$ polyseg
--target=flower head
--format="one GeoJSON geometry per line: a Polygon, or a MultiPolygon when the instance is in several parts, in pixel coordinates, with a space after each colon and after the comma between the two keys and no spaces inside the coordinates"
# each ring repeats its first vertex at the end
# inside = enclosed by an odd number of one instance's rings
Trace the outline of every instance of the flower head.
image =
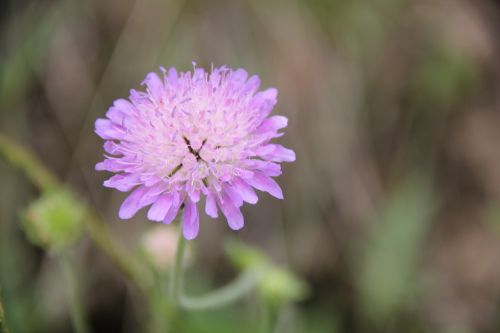
{"type": "Polygon", "coordinates": [[[273,88],[258,92],[260,81],[257,75],[249,77],[244,69],[232,70],[224,66],[210,72],[195,67],[192,72],[178,73],[175,68],[162,69],[162,77],[150,72],[142,83],[146,88],[146,92],[131,90],[129,100],[117,99],[106,114],[107,119],[97,119],[94,130],[104,141],[105,159],[96,165],[96,170],[106,170],[116,174],[104,182],[104,186],[131,193],[124,201],[119,210],[120,219],[132,218],[139,209],[150,205],[147,215],[149,220],[170,223],[183,207],[182,227],[185,238],[192,239],[197,236],[199,229],[199,218],[198,205],[201,195],[205,197],[204,209],[207,215],[217,219],[219,207],[231,228],[235,230],[242,228],[245,221],[240,209],[244,201],[255,205],[258,199],[254,189],[267,192],[277,198],[282,199],[283,195],[279,185],[271,178],[282,174],[279,162],[296,160],[294,152],[270,141],[282,135],[279,130],[287,126],[287,118],[280,116],[268,117],[277,101],[277,90],[273,88]]]}

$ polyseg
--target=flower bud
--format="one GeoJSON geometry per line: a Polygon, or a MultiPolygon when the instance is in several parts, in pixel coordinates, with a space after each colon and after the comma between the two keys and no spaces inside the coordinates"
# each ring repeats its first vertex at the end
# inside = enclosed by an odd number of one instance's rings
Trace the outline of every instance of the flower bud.
{"type": "Polygon", "coordinates": [[[50,252],[55,253],[62,251],[74,244],[81,234],[86,208],[74,198],[70,192],[61,189],[56,191],[44,194],[38,199],[29,205],[22,215],[23,219],[23,225],[29,239],[33,243],[44,248],[50,252]]]}
{"type": "Polygon", "coordinates": [[[279,306],[286,303],[299,301],[306,297],[308,292],[308,285],[301,279],[292,272],[285,268],[276,265],[258,249],[233,241],[226,242],[226,251],[234,265],[243,271],[248,270],[255,270],[260,276],[257,287],[260,294],[271,306],[279,306]]]}

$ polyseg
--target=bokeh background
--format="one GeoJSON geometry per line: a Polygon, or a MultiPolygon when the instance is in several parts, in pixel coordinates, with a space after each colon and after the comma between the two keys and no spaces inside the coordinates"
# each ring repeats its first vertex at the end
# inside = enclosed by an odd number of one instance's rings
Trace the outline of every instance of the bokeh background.
{"type": "MultiPolygon", "coordinates": [[[[244,0],[165,0],[53,1],[3,0],[0,5],[0,131],[31,149],[40,160],[104,218],[107,225],[131,253],[137,249],[153,226],[142,213],[126,223],[117,219],[117,210],[125,195],[100,186],[107,175],[93,170],[102,157],[101,141],[93,132],[93,124],[117,98],[128,96],[129,88],[137,88],[147,73],[161,66],[190,70],[193,65],[242,67],[261,76],[264,87],[278,87],[279,97],[275,113],[290,117],[289,127],[280,143],[297,151],[297,162],[285,165],[279,181],[286,197],[282,202],[263,194],[258,205],[245,207],[246,227],[235,235],[222,221],[202,220],[200,235],[191,254],[191,288],[220,285],[236,274],[223,251],[223,242],[229,235],[261,249],[278,265],[286,266],[309,284],[309,294],[283,317],[282,332],[442,332],[447,333],[500,332],[500,69],[500,4],[492,0],[244,0]]],[[[21,212],[41,194],[21,173],[0,157],[0,289],[10,332],[72,332],[60,267],[55,258],[29,240],[22,227],[21,212]]],[[[144,308],[137,294],[86,235],[73,248],[85,309],[93,332],[143,332],[145,325],[144,308]]],[[[192,313],[178,332],[251,332],[256,309],[243,302],[221,310],[192,313]]],[[[166,258],[173,249],[163,247],[166,258]]]]}

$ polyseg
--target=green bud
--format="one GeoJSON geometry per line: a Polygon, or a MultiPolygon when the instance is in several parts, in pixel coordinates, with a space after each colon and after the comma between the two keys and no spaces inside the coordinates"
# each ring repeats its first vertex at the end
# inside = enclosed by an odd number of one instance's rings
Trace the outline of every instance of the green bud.
{"type": "Polygon", "coordinates": [[[287,303],[301,301],[307,296],[309,290],[307,284],[301,279],[291,272],[281,267],[270,267],[264,274],[259,284],[259,290],[263,298],[265,298],[270,305],[279,306],[287,303]]]}
{"type": "Polygon", "coordinates": [[[42,247],[53,253],[57,253],[69,247],[79,238],[81,234],[86,210],[83,204],[77,201],[70,192],[62,189],[53,192],[47,193],[29,205],[23,215],[23,225],[28,237],[33,243],[42,247]]]}
{"type": "Polygon", "coordinates": [[[258,249],[235,241],[230,241],[226,243],[226,252],[230,259],[236,267],[243,271],[248,270],[254,270],[259,273],[260,278],[257,285],[257,288],[261,296],[272,306],[279,306],[286,303],[299,301],[305,298],[308,293],[308,285],[301,279],[293,273],[285,268],[276,266],[267,256],[258,249]]]}

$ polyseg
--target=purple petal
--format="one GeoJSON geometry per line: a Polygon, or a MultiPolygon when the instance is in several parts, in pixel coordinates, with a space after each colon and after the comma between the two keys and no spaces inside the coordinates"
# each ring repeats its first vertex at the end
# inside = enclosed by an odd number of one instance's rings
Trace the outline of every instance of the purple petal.
{"type": "Polygon", "coordinates": [[[130,115],[128,116],[135,114],[137,110],[135,110],[137,109],[133,106],[134,105],[127,100],[123,99],[119,99],[114,101],[113,106],[114,108],[118,109],[127,115],[130,115]]]}
{"type": "Polygon", "coordinates": [[[254,75],[250,77],[246,83],[243,90],[243,93],[248,93],[253,94],[259,87],[261,82],[259,77],[256,75],[254,75]]]}
{"type": "Polygon", "coordinates": [[[130,93],[129,98],[130,100],[136,108],[140,108],[146,106],[152,106],[152,104],[149,95],[143,92],[135,90],[136,89],[131,89],[129,93],[130,93]]]}
{"type": "Polygon", "coordinates": [[[212,73],[210,75],[209,80],[210,84],[214,87],[219,85],[220,80],[221,76],[219,71],[218,69],[214,69],[212,73]]]}
{"type": "Polygon", "coordinates": [[[163,189],[164,187],[164,183],[162,182],[162,178],[161,178],[156,175],[149,175],[147,176],[141,177],[142,180],[146,186],[151,187],[162,186],[163,189]]]}
{"type": "Polygon", "coordinates": [[[230,198],[222,191],[221,196],[218,202],[221,210],[225,216],[229,225],[231,229],[236,230],[241,229],[244,225],[244,219],[242,214],[239,208],[235,206],[230,198]]]}
{"type": "Polygon", "coordinates": [[[141,183],[138,176],[136,174],[126,175],[125,175],[118,174],[113,176],[104,182],[103,184],[105,187],[114,188],[118,190],[123,192],[127,192],[131,190],[133,188],[141,183]]]}
{"type": "Polygon", "coordinates": [[[158,197],[161,194],[166,191],[167,187],[165,183],[163,182],[159,182],[161,183],[156,183],[155,185],[150,187],[148,192],[147,195],[148,196],[158,197]]]}
{"type": "Polygon", "coordinates": [[[235,168],[236,172],[237,170],[237,175],[242,178],[245,179],[253,177],[253,173],[252,171],[241,168],[235,168]]]}
{"type": "Polygon", "coordinates": [[[281,167],[279,164],[267,161],[255,160],[247,160],[246,163],[247,166],[254,169],[254,170],[258,170],[260,171],[267,176],[274,177],[281,175],[281,167]]]}
{"type": "Polygon", "coordinates": [[[206,71],[202,68],[197,68],[194,70],[193,77],[193,81],[199,81],[204,80],[205,72],[206,71]]]}
{"type": "Polygon", "coordinates": [[[272,110],[277,101],[277,95],[278,91],[274,88],[270,88],[266,90],[255,94],[250,104],[251,108],[257,108],[260,114],[257,124],[260,124],[267,116],[272,110]]]}
{"type": "Polygon", "coordinates": [[[255,192],[251,186],[249,185],[243,180],[239,178],[236,178],[233,182],[233,187],[243,200],[248,203],[253,204],[257,203],[258,199],[258,198],[255,192]]]}
{"type": "Polygon", "coordinates": [[[168,84],[175,86],[176,86],[178,79],[178,75],[177,71],[174,67],[170,67],[168,71],[168,75],[167,80],[168,78],[168,84]]]}
{"type": "Polygon", "coordinates": [[[121,149],[122,147],[118,144],[112,141],[105,141],[105,142],[103,146],[104,150],[109,154],[115,155],[119,155],[123,153],[121,153],[121,149]]]}
{"type": "Polygon", "coordinates": [[[160,195],[163,191],[159,192],[157,188],[157,186],[150,187],[144,186],[148,188],[148,190],[142,197],[139,202],[140,205],[144,207],[145,206],[152,204],[158,199],[160,195]]]}
{"type": "Polygon", "coordinates": [[[176,191],[173,195],[172,204],[165,217],[163,221],[164,224],[170,224],[175,218],[176,217],[181,204],[179,195],[176,191]]]}
{"type": "Polygon", "coordinates": [[[275,149],[274,145],[272,144],[266,144],[268,145],[259,146],[255,151],[256,155],[260,156],[265,155],[272,153],[275,149]]]}
{"type": "Polygon", "coordinates": [[[183,232],[184,237],[189,240],[194,239],[197,235],[199,231],[199,217],[198,210],[196,204],[190,200],[187,200],[185,204],[182,226],[183,232]]]}
{"type": "Polygon", "coordinates": [[[120,109],[116,107],[112,106],[113,107],[110,107],[106,114],[106,117],[112,121],[114,123],[119,125],[123,125],[123,122],[124,120],[127,116],[127,114],[120,109]]]}
{"type": "Polygon", "coordinates": [[[281,189],[277,183],[271,178],[263,174],[259,173],[255,173],[253,178],[247,180],[246,182],[258,190],[266,192],[275,197],[279,199],[283,199],[283,194],[281,189]]]}
{"type": "Polygon", "coordinates": [[[191,186],[186,186],[186,191],[188,194],[191,200],[192,201],[196,203],[200,200],[200,190],[197,189],[191,186]]]}
{"type": "Polygon", "coordinates": [[[140,204],[142,197],[147,193],[148,189],[147,187],[140,187],[133,191],[124,201],[121,206],[119,210],[119,217],[122,219],[128,219],[134,216],[137,212],[140,209],[145,206],[140,204]]]}
{"type": "Polygon", "coordinates": [[[206,199],[205,210],[206,214],[213,218],[217,218],[218,216],[217,208],[215,199],[213,195],[212,194],[208,194],[207,196],[206,194],[206,199]]]}
{"type": "Polygon", "coordinates": [[[124,139],[126,134],[123,128],[115,124],[108,119],[97,119],[95,123],[95,133],[102,138],[106,140],[124,139]]]}
{"type": "Polygon", "coordinates": [[[126,168],[130,166],[130,165],[125,163],[121,160],[115,159],[105,159],[105,160],[96,164],[95,169],[95,170],[99,171],[103,171],[118,172],[125,170],[126,168]]]}
{"type": "Polygon", "coordinates": [[[230,80],[231,80],[238,83],[242,83],[247,80],[248,74],[245,70],[240,68],[235,71],[234,70],[231,74],[230,80]]]}
{"type": "Polygon", "coordinates": [[[170,194],[164,194],[159,197],[154,203],[149,210],[147,215],[148,219],[153,221],[157,221],[159,222],[163,220],[170,209],[172,205],[173,199],[172,195],[170,194]]]}
{"type": "Polygon", "coordinates": [[[275,132],[282,128],[283,128],[287,127],[288,123],[288,119],[286,117],[277,115],[269,118],[265,119],[262,123],[257,129],[258,132],[263,132],[261,133],[270,132],[275,132]]]}
{"type": "Polygon", "coordinates": [[[233,186],[229,185],[224,185],[223,189],[227,195],[228,199],[232,201],[232,202],[235,206],[240,207],[243,205],[243,200],[239,193],[238,192],[233,186]]]}
{"type": "Polygon", "coordinates": [[[292,162],[296,160],[296,156],[294,151],[286,148],[281,145],[277,144],[268,144],[257,149],[256,154],[266,160],[277,162],[292,162]]]}
{"type": "Polygon", "coordinates": [[[161,80],[157,74],[153,72],[150,72],[142,83],[146,85],[150,94],[156,101],[160,101],[162,99],[164,88],[163,84],[161,80]]]}

